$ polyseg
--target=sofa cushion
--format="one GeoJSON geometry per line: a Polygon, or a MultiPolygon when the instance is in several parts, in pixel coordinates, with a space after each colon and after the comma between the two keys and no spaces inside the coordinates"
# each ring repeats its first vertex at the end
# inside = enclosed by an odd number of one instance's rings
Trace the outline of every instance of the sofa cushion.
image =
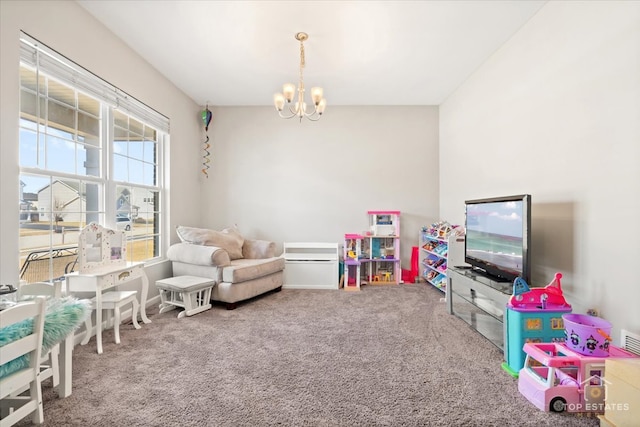
{"type": "Polygon", "coordinates": [[[238,283],[260,277],[265,276],[284,269],[284,258],[278,257],[272,257],[274,258],[258,259],[239,259],[231,261],[231,265],[223,268],[222,277],[222,282],[238,283]]]}
{"type": "Polygon", "coordinates": [[[211,279],[217,283],[221,283],[222,271],[223,267],[219,267],[211,265],[206,265],[190,264],[177,261],[172,261],[172,270],[173,276],[194,276],[211,279]]]}
{"type": "Polygon", "coordinates": [[[230,228],[226,228],[221,231],[183,226],[179,226],[175,229],[182,242],[208,246],[215,246],[223,249],[227,251],[231,260],[239,259],[243,257],[242,250],[244,239],[238,231],[236,227],[230,228]]]}
{"type": "Polygon", "coordinates": [[[212,300],[228,303],[233,303],[246,300],[265,293],[283,286],[283,271],[279,271],[265,276],[240,283],[234,283],[222,282],[213,287],[211,297],[212,300]]]}

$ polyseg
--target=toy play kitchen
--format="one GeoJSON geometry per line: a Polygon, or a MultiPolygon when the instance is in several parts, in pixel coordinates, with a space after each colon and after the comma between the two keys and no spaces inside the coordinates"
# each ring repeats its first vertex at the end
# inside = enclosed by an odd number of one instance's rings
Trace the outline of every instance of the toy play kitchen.
{"type": "Polygon", "coordinates": [[[556,273],[553,281],[545,287],[539,288],[529,288],[528,284],[520,277],[515,279],[513,287],[513,293],[508,302],[505,313],[505,361],[502,365],[503,369],[513,376],[517,378],[524,364],[526,354],[523,350],[523,345],[528,342],[561,342],[565,340],[565,335],[563,315],[571,312],[572,308],[565,300],[561,285],[562,273],[556,273]]]}

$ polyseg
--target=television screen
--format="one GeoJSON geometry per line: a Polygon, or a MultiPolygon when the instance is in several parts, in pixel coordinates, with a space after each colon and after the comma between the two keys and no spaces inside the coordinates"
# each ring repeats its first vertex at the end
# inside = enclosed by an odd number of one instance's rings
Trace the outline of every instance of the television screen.
{"type": "Polygon", "coordinates": [[[466,218],[465,261],[475,267],[480,269],[499,280],[513,280],[519,276],[529,283],[530,202],[530,195],[519,195],[498,198],[471,200],[466,201],[466,218]]]}

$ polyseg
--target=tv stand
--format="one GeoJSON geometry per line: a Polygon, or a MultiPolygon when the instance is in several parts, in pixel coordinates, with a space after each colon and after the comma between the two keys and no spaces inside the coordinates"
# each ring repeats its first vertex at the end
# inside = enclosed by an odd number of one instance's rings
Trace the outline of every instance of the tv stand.
{"type": "Polygon", "coordinates": [[[488,277],[474,269],[452,267],[447,270],[447,281],[446,294],[447,308],[449,313],[457,316],[486,338],[504,352],[505,333],[504,326],[504,312],[508,301],[513,292],[511,283],[498,281],[488,277]]]}
{"type": "Polygon", "coordinates": [[[480,268],[476,267],[470,267],[473,272],[477,275],[483,276],[484,277],[494,282],[502,283],[507,282],[512,282],[508,279],[500,276],[494,275],[480,268]]]}

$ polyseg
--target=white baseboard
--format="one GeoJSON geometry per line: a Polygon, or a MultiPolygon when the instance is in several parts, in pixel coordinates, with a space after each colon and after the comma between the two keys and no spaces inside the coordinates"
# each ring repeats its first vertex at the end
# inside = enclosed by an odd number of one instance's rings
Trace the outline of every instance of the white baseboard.
{"type": "Polygon", "coordinates": [[[316,285],[312,285],[304,284],[300,285],[292,284],[285,284],[281,287],[284,289],[315,289],[334,290],[338,290],[338,284],[336,283],[337,284],[316,285]]]}

